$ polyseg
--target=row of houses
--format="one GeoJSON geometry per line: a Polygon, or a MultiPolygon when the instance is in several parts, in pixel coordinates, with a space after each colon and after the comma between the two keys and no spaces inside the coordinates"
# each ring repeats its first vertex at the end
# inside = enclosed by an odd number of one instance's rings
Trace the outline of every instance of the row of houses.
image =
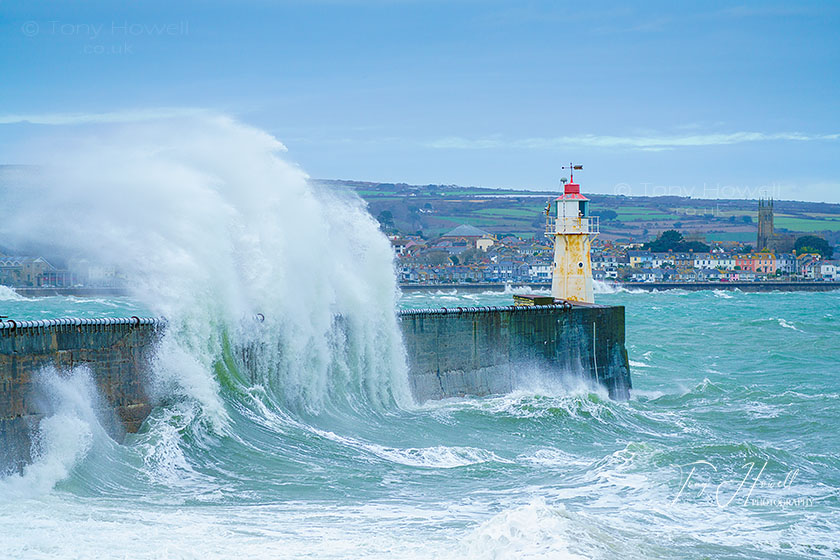
{"type": "Polygon", "coordinates": [[[47,285],[54,281],[58,280],[57,276],[58,270],[45,259],[41,257],[17,256],[0,256],[0,285],[4,285],[16,287],[35,287],[47,285]]]}
{"type": "Polygon", "coordinates": [[[125,285],[125,278],[112,266],[105,266],[91,263],[84,259],[75,259],[70,261],[65,268],[56,267],[44,257],[36,256],[14,256],[0,255],[0,284],[17,288],[24,287],[72,287],[76,286],[115,287],[125,285]]]}
{"type": "Polygon", "coordinates": [[[502,261],[497,263],[482,263],[470,265],[433,265],[409,263],[402,263],[398,268],[400,282],[411,283],[501,283],[506,282],[539,283],[546,283],[551,281],[551,263],[539,263],[533,264],[521,261],[502,261]]]}
{"type": "Polygon", "coordinates": [[[659,268],[663,267],[686,268],[709,270],[739,270],[773,274],[778,271],[784,274],[795,274],[805,265],[802,263],[818,260],[818,255],[810,254],[797,255],[793,254],[776,254],[767,252],[743,254],[719,252],[705,253],[657,253],[646,251],[632,251],[627,251],[627,262],[632,267],[650,267],[659,268]]]}
{"type": "MultiPolygon", "coordinates": [[[[547,283],[551,281],[552,265],[549,261],[525,262],[520,260],[512,261],[505,260],[497,263],[480,263],[472,265],[432,265],[402,262],[398,268],[400,281],[408,283],[498,283],[502,282],[547,283]]],[[[726,270],[713,268],[634,267],[626,266],[622,268],[593,267],[593,279],[605,281],[616,280],[635,282],[747,282],[777,279],[781,276],[775,272],[748,270],[726,270]]],[[[799,277],[807,280],[840,281],[840,264],[836,261],[813,261],[805,260],[799,277]]]]}
{"type": "MultiPolygon", "coordinates": [[[[646,251],[628,251],[626,262],[631,269],[639,269],[635,276],[644,276],[649,282],[651,277],[664,276],[689,281],[693,278],[699,281],[730,280],[750,281],[776,276],[799,277],[811,280],[824,280],[833,281],[837,279],[837,261],[823,260],[818,254],[806,253],[798,255],[794,254],[776,254],[767,252],[743,254],[718,252],[714,253],[654,253],[646,251]]],[[[605,269],[616,268],[615,259],[611,264],[594,256],[593,267],[605,269]]]]}
{"type": "MultiPolygon", "coordinates": [[[[401,282],[432,283],[483,282],[551,282],[553,247],[543,239],[523,239],[512,236],[497,239],[489,233],[465,224],[433,240],[396,238],[392,241],[399,258],[399,273],[401,282]]],[[[593,247],[592,258],[594,279],[645,282],[668,281],[690,282],[703,281],[758,281],[766,279],[798,278],[812,280],[838,280],[838,262],[822,260],[818,254],[770,253],[745,253],[720,250],[704,253],[682,252],[651,252],[624,245],[608,244],[593,247]]]]}

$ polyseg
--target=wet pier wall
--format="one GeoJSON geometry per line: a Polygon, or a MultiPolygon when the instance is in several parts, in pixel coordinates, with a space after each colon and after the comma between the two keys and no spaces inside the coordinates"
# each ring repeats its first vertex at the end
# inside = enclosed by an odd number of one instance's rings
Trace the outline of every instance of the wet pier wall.
{"type": "Polygon", "coordinates": [[[606,387],[611,397],[617,399],[628,399],[631,384],[625,341],[624,307],[549,305],[548,306],[438,309],[404,311],[401,316],[401,323],[410,369],[409,381],[415,398],[419,401],[469,395],[478,396],[508,392],[538,372],[542,379],[573,375],[606,387]]]}
{"type": "Polygon", "coordinates": [[[37,376],[44,367],[53,366],[63,371],[79,366],[89,366],[105,411],[101,415],[105,429],[119,442],[126,432],[135,432],[151,410],[148,397],[146,372],[156,342],[164,323],[155,319],[133,317],[122,319],[65,319],[45,321],[0,321],[0,471],[17,467],[31,460],[31,439],[42,417],[49,412],[50,404],[36,389],[37,376]]]}
{"type": "MultiPolygon", "coordinates": [[[[567,304],[529,307],[483,307],[444,309],[405,310],[399,314],[409,366],[409,381],[416,401],[462,396],[478,396],[509,392],[535,370],[544,378],[559,378],[572,374],[605,387],[612,398],[628,398],[631,381],[624,341],[624,307],[567,304]]],[[[44,366],[53,366],[63,371],[82,365],[89,367],[101,398],[106,430],[119,442],[126,432],[136,432],[151,410],[148,372],[155,345],[165,328],[164,320],[134,317],[122,319],[67,319],[47,321],[0,321],[0,471],[18,469],[32,459],[32,437],[49,407],[36,389],[36,377],[44,366]]]]}

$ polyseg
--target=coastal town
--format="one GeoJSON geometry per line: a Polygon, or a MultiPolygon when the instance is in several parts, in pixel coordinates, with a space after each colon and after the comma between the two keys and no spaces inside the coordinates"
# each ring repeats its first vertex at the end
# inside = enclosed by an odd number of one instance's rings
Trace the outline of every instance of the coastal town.
{"type": "MultiPolygon", "coordinates": [[[[653,251],[643,243],[596,242],[592,249],[592,267],[594,280],[621,283],[693,282],[840,281],[840,262],[830,259],[810,248],[797,252],[776,253],[766,249],[757,253],[751,245],[736,242],[716,244],[705,250],[681,250],[653,251]]],[[[462,225],[434,240],[408,237],[393,237],[392,243],[398,256],[398,270],[400,282],[410,284],[515,283],[547,284],[551,282],[553,248],[548,240],[530,239],[508,236],[501,239],[474,226],[462,225]]]]}
{"type": "MultiPolygon", "coordinates": [[[[826,239],[816,235],[797,235],[789,232],[777,233],[774,227],[773,200],[759,200],[756,245],[736,241],[707,243],[705,236],[698,234],[685,236],[675,229],[663,230],[649,242],[628,242],[594,239],[591,256],[593,280],[626,284],[733,282],[840,282],[840,261],[831,259],[835,250],[826,239]]],[[[463,224],[430,241],[419,236],[391,236],[397,257],[400,281],[405,284],[520,283],[541,284],[551,282],[553,248],[549,236],[526,238],[510,235],[501,237],[472,225],[463,224]]]]}
{"type": "MultiPolygon", "coordinates": [[[[684,234],[674,228],[652,233],[646,242],[594,237],[591,254],[592,276],[595,281],[625,284],[655,285],[660,283],[757,282],[840,282],[840,260],[833,257],[836,251],[829,241],[817,234],[778,233],[774,227],[773,202],[759,200],[758,206],[757,232],[753,242],[735,241],[709,241],[707,236],[694,232],[684,234]]],[[[499,234],[468,224],[462,224],[437,236],[403,234],[392,229],[389,217],[380,215],[379,220],[393,247],[398,278],[402,285],[501,284],[551,284],[553,249],[550,237],[499,234]]],[[[4,254],[0,247],[0,284],[17,289],[72,288],[124,288],[130,285],[130,278],[114,267],[80,258],[56,259],[44,256],[4,254]]]]}

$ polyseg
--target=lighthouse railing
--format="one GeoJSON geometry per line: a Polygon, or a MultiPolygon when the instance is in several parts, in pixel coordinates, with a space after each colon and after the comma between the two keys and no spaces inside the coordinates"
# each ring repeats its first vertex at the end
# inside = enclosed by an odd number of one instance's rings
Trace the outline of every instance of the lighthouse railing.
{"type": "Polygon", "coordinates": [[[546,234],[550,236],[557,234],[578,234],[595,235],[600,233],[599,216],[591,216],[589,217],[559,217],[547,223],[546,234]]]}

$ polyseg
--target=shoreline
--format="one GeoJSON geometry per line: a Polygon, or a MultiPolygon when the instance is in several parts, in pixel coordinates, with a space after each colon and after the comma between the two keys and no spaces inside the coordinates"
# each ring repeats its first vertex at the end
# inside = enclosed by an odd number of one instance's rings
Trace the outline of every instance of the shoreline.
{"type": "MultiPolygon", "coordinates": [[[[648,291],[669,290],[677,289],[692,291],[717,290],[739,290],[745,292],[787,292],[802,291],[823,292],[840,290],[840,282],[813,282],[809,281],[789,282],[687,282],[639,283],[628,282],[606,283],[609,287],[617,289],[631,289],[648,291]]],[[[449,283],[445,284],[398,284],[403,293],[416,292],[457,290],[461,292],[508,291],[521,291],[525,289],[547,290],[551,287],[550,283],[449,283]]],[[[84,287],[66,288],[32,288],[28,287],[16,288],[9,287],[18,294],[25,297],[71,296],[78,297],[99,297],[103,296],[122,297],[130,295],[130,291],[126,288],[109,287],[105,288],[84,287]]]]}
{"type": "MultiPolygon", "coordinates": [[[[771,292],[775,291],[784,292],[805,291],[822,292],[840,290],[840,282],[816,282],[804,281],[802,282],[697,282],[687,283],[683,282],[645,283],[622,282],[606,283],[609,287],[617,289],[632,289],[648,291],[669,290],[678,289],[692,291],[717,290],[739,290],[745,292],[771,292]]],[[[400,289],[404,292],[456,290],[464,292],[491,291],[503,292],[508,289],[518,291],[528,288],[533,289],[550,289],[550,283],[477,283],[473,284],[400,284],[400,289]]]]}

